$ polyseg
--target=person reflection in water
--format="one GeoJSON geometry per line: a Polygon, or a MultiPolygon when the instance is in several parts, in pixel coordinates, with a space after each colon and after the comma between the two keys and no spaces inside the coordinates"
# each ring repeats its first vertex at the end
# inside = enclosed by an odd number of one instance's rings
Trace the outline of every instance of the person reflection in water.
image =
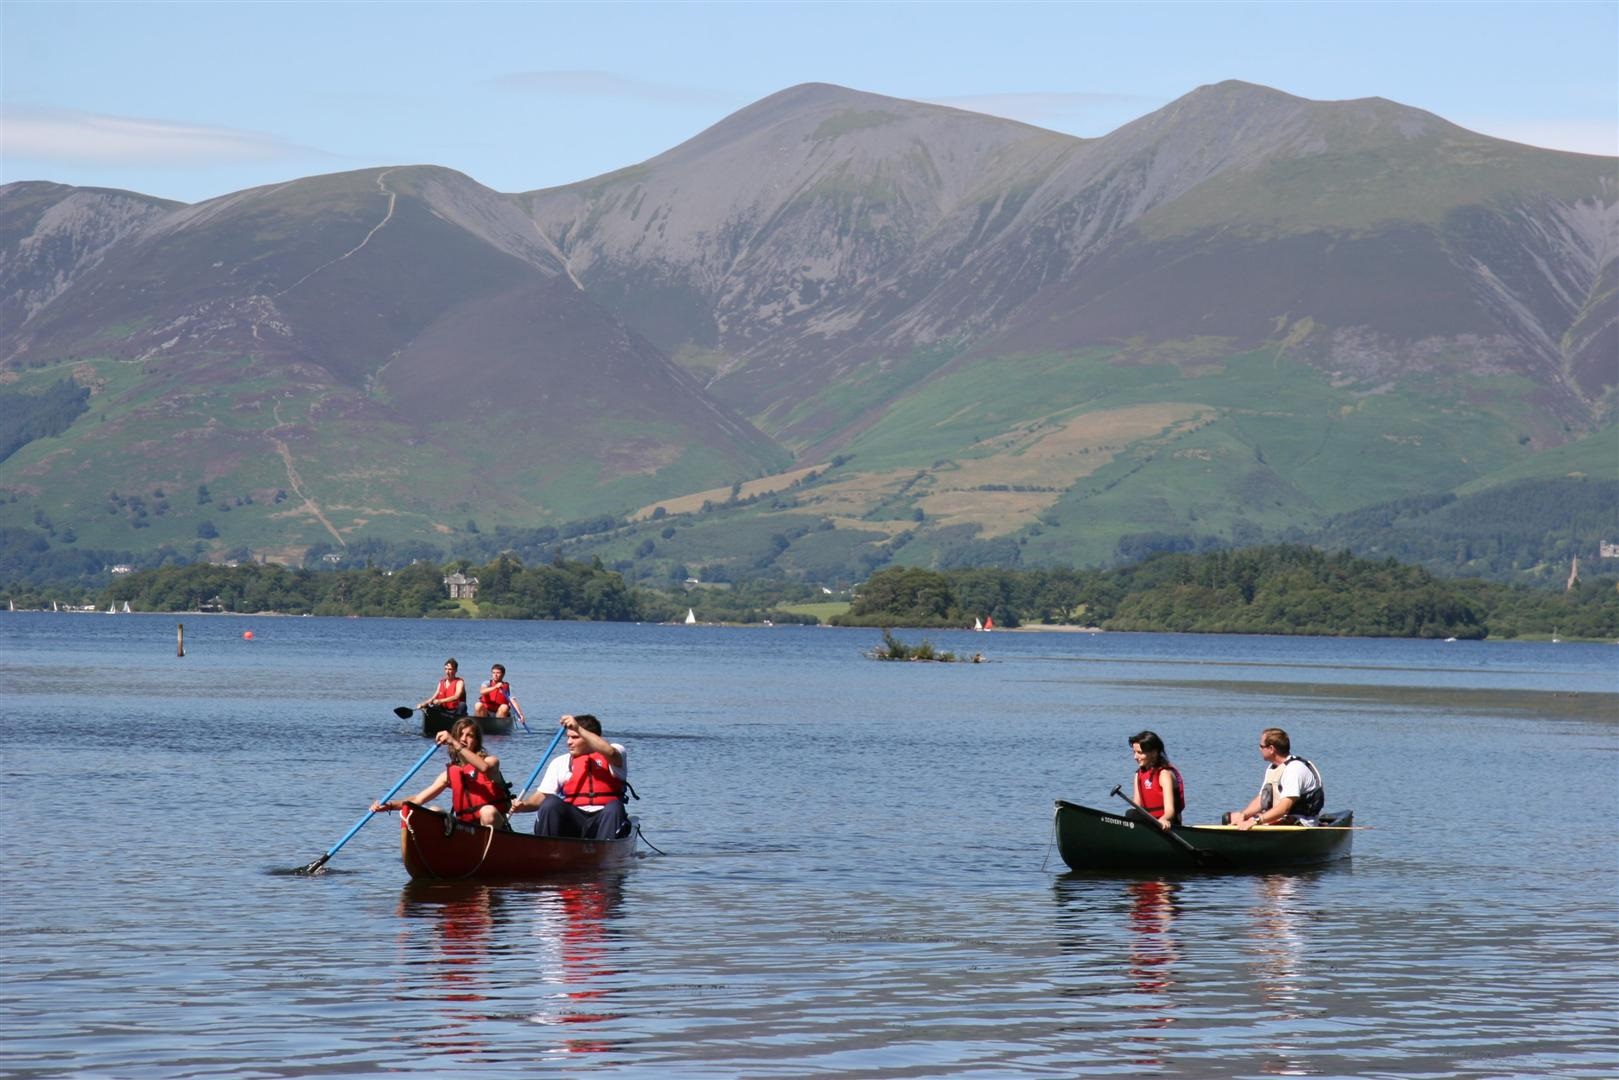
{"type": "Polygon", "coordinates": [[[570,1054],[610,1052],[618,1047],[611,1035],[623,1015],[610,1006],[614,994],[622,991],[622,946],[613,930],[621,895],[621,879],[615,874],[602,879],[557,885],[537,895],[535,935],[549,955],[534,958],[544,987],[539,993],[539,1008],[531,1017],[533,1023],[568,1026],[569,1032],[560,1045],[570,1054]]]}
{"type": "Polygon", "coordinates": [[[599,721],[591,714],[561,716],[559,723],[565,729],[568,753],[552,759],[533,796],[524,796],[511,805],[511,814],[536,811],[535,836],[607,839],[628,836],[632,827],[623,801],[626,793],[635,794],[629,785],[626,752],[622,745],[603,738],[599,721]]]}
{"type": "Polygon", "coordinates": [[[420,958],[434,975],[434,981],[410,992],[426,992],[441,1004],[438,1023],[417,1028],[414,1036],[424,1049],[474,1058],[487,1052],[488,1046],[477,1038],[478,1025],[487,1021],[487,1009],[482,1005],[492,995],[490,944],[496,926],[498,893],[482,883],[412,881],[403,888],[396,914],[408,925],[422,927],[432,932],[404,934],[411,950],[422,950],[420,958]]]}

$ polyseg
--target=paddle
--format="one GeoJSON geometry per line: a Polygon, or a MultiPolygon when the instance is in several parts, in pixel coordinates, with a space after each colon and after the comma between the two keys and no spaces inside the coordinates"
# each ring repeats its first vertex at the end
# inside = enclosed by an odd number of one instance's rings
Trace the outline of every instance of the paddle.
{"type": "Polygon", "coordinates": [[[1115,786],[1111,793],[1128,803],[1153,823],[1150,830],[1164,838],[1168,842],[1189,852],[1198,863],[1218,861],[1219,857],[1213,853],[1199,848],[1171,830],[1160,829],[1151,814],[1122,791],[1121,786],[1115,786]]]}
{"type": "MultiPolygon", "coordinates": [[[[322,856],[297,872],[305,874],[313,874],[319,871],[329,859],[375,815],[368,810],[343,837],[322,856]]],[[[405,785],[439,749],[437,742],[429,749],[399,780],[390,790],[376,801],[384,804],[405,785]]]]}
{"type": "Polygon", "coordinates": [[[408,707],[400,706],[393,709],[394,714],[401,719],[408,719],[413,716],[414,710],[408,707]]]}

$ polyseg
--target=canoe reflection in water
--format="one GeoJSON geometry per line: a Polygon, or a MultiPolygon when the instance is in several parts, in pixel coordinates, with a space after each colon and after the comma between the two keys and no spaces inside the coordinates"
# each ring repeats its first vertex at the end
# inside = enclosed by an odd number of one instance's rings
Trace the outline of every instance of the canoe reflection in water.
{"type": "Polygon", "coordinates": [[[563,1039],[561,1046],[567,1053],[598,1053],[613,1050],[616,1044],[604,1037],[623,1016],[610,1008],[610,998],[616,991],[621,970],[615,966],[618,909],[622,900],[622,873],[608,873],[572,881],[556,881],[526,888],[525,895],[536,914],[531,928],[537,944],[538,1008],[529,1018],[536,1024],[585,1025],[599,1029],[594,1038],[576,1034],[563,1039]]]}

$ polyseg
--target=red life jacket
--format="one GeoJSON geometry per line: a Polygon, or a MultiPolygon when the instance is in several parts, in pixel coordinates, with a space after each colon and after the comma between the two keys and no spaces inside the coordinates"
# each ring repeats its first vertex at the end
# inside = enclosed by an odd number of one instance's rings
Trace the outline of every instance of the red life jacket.
{"type": "Polygon", "coordinates": [[[1164,817],[1165,800],[1161,786],[1158,782],[1158,774],[1167,768],[1173,775],[1177,810],[1175,819],[1178,821],[1185,808],[1185,799],[1183,778],[1175,767],[1167,763],[1156,765],[1139,767],[1137,775],[1137,781],[1142,807],[1158,820],[1164,817]]]}
{"type": "Polygon", "coordinates": [[[488,690],[480,693],[479,704],[491,711],[497,710],[500,706],[508,704],[510,700],[509,691],[509,684],[504,681],[493,686],[488,690]]]}
{"type": "Polygon", "coordinates": [[[457,677],[440,680],[434,696],[440,700],[453,697],[455,690],[455,684],[460,682],[460,694],[459,699],[450,701],[440,706],[452,713],[459,715],[466,712],[465,682],[457,677]]]}
{"type": "Polygon", "coordinates": [[[623,799],[625,784],[624,779],[613,773],[606,757],[598,752],[571,758],[570,775],[561,786],[561,796],[569,803],[580,806],[603,805],[613,801],[623,799]]]}
{"type": "Polygon", "coordinates": [[[477,823],[479,807],[493,804],[502,813],[506,813],[510,806],[510,799],[507,794],[490,775],[478,771],[470,765],[452,765],[448,769],[448,776],[452,794],[452,812],[457,819],[464,822],[477,823]]]}

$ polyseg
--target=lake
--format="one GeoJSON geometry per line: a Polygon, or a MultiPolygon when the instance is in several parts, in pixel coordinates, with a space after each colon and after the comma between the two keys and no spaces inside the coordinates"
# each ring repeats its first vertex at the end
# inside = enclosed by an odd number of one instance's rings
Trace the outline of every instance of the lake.
{"type": "MultiPolygon", "coordinates": [[[[936,647],[985,654],[986,664],[893,664],[865,660],[875,630],[22,613],[0,616],[0,764],[14,778],[0,839],[6,869],[0,1070],[5,1076],[257,1077],[470,1072],[485,1075],[980,1077],[1135,1075],[1174,1077],[1612,1077],[1619,1052],[1619,847],[1610,821],[1619,787],[1619,648],[1610,645],[1117,634],[928,632],[936,647]],[[628,751],[645,856],[612,875],[527,885],[409,884],[400,863],[397,816],[371,819],[317,877],[288,873],[326,852],[428,747],[391,709],[426,698],[449,655],[474,687],[501,661],[534,731],[488,740],[514,784],[530,775],[562,712],[593,712],[628,751]],[[1133,771],[1127,736],[1152,727],[1187,780],[1188,822],[1209,821],[1251,799],[1263,770],[1256,737],[1276,725],[1323,771],[1330,808],[1357,811],[1353,859],[1327,869],[1280,875],[1103,877],[1068,874],[1051,843],[1054,798],[1101,807],[1133,771]],[[187,656],[175,657],[176,621],[185,622],[187,656]]],[[[439,758],[404,786],[413,794],[443,765],[439,758]]]]}

